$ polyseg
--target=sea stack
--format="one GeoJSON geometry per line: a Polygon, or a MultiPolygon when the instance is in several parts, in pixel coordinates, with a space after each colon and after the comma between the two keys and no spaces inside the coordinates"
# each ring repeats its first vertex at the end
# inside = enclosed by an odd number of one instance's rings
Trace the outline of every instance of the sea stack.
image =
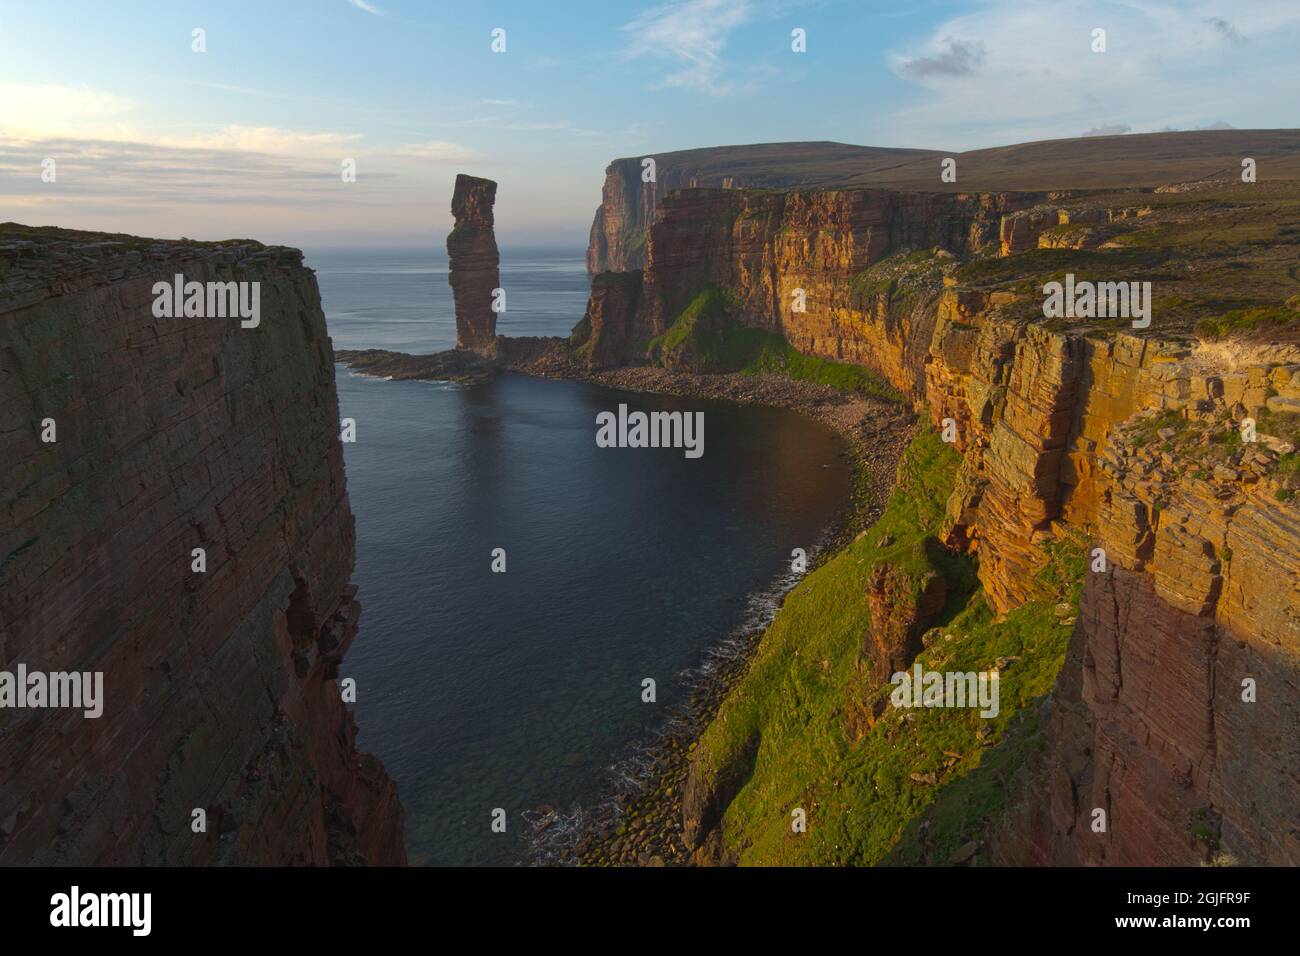
{"type": "Polygon", "coordinates": [[[495,290],[499,289],[499,255],[493,229],[494,223],[493,208],[497,186],[495,181],[458,173],[451,205],[455,224],[447,239],[449,262],[449,281],[453,291],[456,322],[456,348],[486,354],[494,351],[496,314],[493,309],[495,290]]]}

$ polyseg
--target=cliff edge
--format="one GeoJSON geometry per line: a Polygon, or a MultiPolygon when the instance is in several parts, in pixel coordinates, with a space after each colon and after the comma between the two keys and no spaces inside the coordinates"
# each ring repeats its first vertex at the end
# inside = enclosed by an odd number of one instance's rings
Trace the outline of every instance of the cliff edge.
{"type": "Polygon", "coordinates": [[[810,374],[856,383],[849,370],[866,368],[908,398],[925,420],[881,523],[797,586],[763,639],[748,672],[694,748],[681,802],[683,846],[700,862],[1108,865],[1293,864],[1300,859],[1295,693],[1300,666],[1300,346],[1300,289],[1295,274],[1300,207],[1300,131],[1174,134],[1029,144],[957,155],[958,183],[940,184],[932,154],[854,179],[830,168],[814,188],[748,188],[658,166],[661,193],[626,189],[635,167],[612,163],[588,261],[595,275],[587,313],[570,342],[590,368],[646,363],[696,370],[810,374]],[[916,665],[943,673],[1001,675],[1001,710],[889,707],[891,672],[916,665]],[[1049,286],[1123,290],[1119,297],[1050,315],[1049,286]],[[1243,156],[1269,169],[1257,182],[1238,175],[1243,156]],[[806,812],[806,831],[791,830],[792,811],[806,812]]]}
{"type": "Polygon", "coordinates": [[[196,243],[23,227],[0,225],[0,460],[0,671],[102,675],[102,715],[89,717],[82,709],[31,706],[0,711],[0,864],[403,864],[403,810],[382,764],[355,748],[356,727],[335,683],[340,663],[356,633],[360,608],[349,580],[354,562],[354,527],[346,492],[331,348],[314,276],[296,250],[243,241],[196,243]],[[257,309],[210,318],[213,299],[168,289],[177,276],[257,309]]]}

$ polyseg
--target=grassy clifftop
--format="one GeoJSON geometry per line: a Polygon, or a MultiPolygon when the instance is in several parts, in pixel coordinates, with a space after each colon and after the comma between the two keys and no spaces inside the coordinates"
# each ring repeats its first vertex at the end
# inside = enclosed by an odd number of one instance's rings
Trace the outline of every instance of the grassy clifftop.
{"type": "Polygon", "coordinates": [[[721,791],[723,836],[727,854],[745,864],[876,864],[884,862],[946,862],[980,841],[985,820],[1002,804],[1002,787],[997,767],[1021,762],[1024,748],[1036,745],[1033,703],[1049,691],[1062,663],[1069,632],[1056,603],[1075,607],[1083,571],[1082,548],[1077,544],[1056,544],[1044,579],[1054,584],[1056,599],[1024,605],[996,621],[976,585],[973,561],[935,546],[960,457],[929,429],[917,434],[900,465],[898,483],[879,522],[795,588],[764,637],[746,676],[731,693],[696,747],[694,772],[721,791]],[[865,593],[881,565],[889,565],[903,581],[919,582],[938,573],[947,583],[945,604],[923,639],[927,645],[917,659],[929,670],[987,671],[1001,663],[999,714],[985,721],[977,709],[881,708],[891,674],[875,672],[868,649],[873,622],[865,593]],[[793,833],[791,812],[799,807],[807,813],[807,833],[793,833]]]}
{"type": "Polygon", "coordinates": [[[799,352],[780,335],[740,324],[731,318],[733,304],[728,294],[717,286],[710,286],[697,293],[663,335],[654,338],[647,344],[647,354],[664,366],[698,371],[780,375],[795,380],[813,382],[892,401],[903,401],[904,397],[876,374],[860,366],[831,361],[799,352]]]}

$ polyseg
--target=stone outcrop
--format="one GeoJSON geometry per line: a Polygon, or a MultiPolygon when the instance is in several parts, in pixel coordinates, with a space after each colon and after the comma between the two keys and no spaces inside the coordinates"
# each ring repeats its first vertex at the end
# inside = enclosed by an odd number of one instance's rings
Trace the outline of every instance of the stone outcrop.
{"type": "Polygon", "coordinates": [[[906,393],[920,394],[922,371],[932,332],[944,255],[997,247],[999,223],[1006,212],[1034,204],[1040,197],[997,194],[923,194],[881,190],[858,190],[778,193],[731,189],[690,189],[670,194],[660,203],[658,221],[651,227],[643,288],[631,330],[620,337],[620,360],[639,360],[638,347],[665,331],[694,296],[710,285],[729,291],[737,320],[782,335],[803,352],[873,368],[906,393]],[[917,260],[898,263],[897,276],[867,272],[892,252],[911,249],[930,250],[917,260]]]}
{"type": "Polygon", "coordinates": [[[1297,728],[1293,690],[1300,682],[1300,521],[1291,486],[1269,476],[1292,445],[1268,434],[1219,461],[1244,418],[1294,393],[1294,367],[1262,350],[1243,364],[1204,359],[1189,343],[1094,329],[1056,331],[1010,316],[1014,296],[946,289],[926,371],[927,395],[934,421],[955,420],[963,457],[957,490],[948,506],[950,544],[978,550],[980,578],[991,604],[1002,612],[1038,596],[1042,549],[1062,525],[1089,529],[1112,569],[1088,575],[1071,646],[1048,710],[1048,755],[1021,780],[1019,802],[996,832],[993,856],[1001,863],[1142,865],[1211,862],[1293,864],[1300,859],[1300,822],[1295,801],[1300,754],[1291,742],[1297,728]],[[1262,689],[1256,702],[1243,702],[1243,679],[1262,689]],[[1106,832],[1092,829],[1097,809],[1106,813],[1106,832]]]}
{"type": "Polygon", "coordinates": [[[202,245],[0,226],[0,581],[0,670],[102,672],[104,714],[95,720],[74,709],[4,709],[0,720],[0,864],[403,864],[403,810],[383,766],[355,748],[356,727],[335,682],[361,613],[350,579],[354,557],[353,519],[346,492],[331,347],[314,277],[296,250],[239,242],[202,245]],[[154,318],[153,284],[179,273],[188,281],[260,282],[260,323],[243,329],[238,318],[154,318]],[[206,814],[206,832],[193,832],[194,810],[206,814]],[[203,549],[206,567],[195,571],[195,549],[203,549]]]}
{"type": "Polygon", "coordinates": [[[1207,420],[1162,429],[1171,451],[1155,451],[1133,439],[1143,420],[1117,429],[1101,459],[1098,537],[1109,567],[1089,574],[1066,662],[1051,702],[1047,754],[1024,772],[1022,796],[995,836],[997,862],[1130,865],[1191,865],[1207,862],[1294,866],[1300,859],[1300,722],[1295,691],[1300,679],[1300,510],[1288,501],[1277,475],[1278,453],[1265,442],[1242,450],[1233,464],[1206,467],[1197,458],[1213,448],[1223,424],[1210,412],[1207,420]],[[1105,832],[1093,828],[1097,809],[1106,812],[1105,832]]]}
{"type": "Polygon", "coordinates": [[[926,396],[935,425],[949,418],[957,424],[957,445],[964,454],[958,492],[949,503],[948,543],[980,551],[980,580],[995,608],[1003,612],[1037,595],[1035,573],[1042,563],[1041,546],[1058,522],[1088,529],[1099,521],[1099,463],[1111,430],[1144,408],[1175,408],[1202,401],[1223,411],[1261,409],[1273,378],[1289,380],[1291,365],[1263,360],[1249,368],[1229,371],[1197,363],[1188,344],[1120,332],[1101,337],[1088,330],[1061,332],[1005,316],[1008,298],[948,289],[943,297],[926,373],[926,396]]]}
{"type": "Polygon", "coordinates": [[[584,319],[588,335],[587,359],[596,368],[619,364],[623,358],[636,350],[638,329],[636,320],[642,294],[643,274],[641,269],[629,272],[610,272],[598,274],[592,278],[590,297],[584,319]]]}
{"type": "MultiPolygon", "coordinates": [[[[871,662],[873,674],[888,677],[911,666],[921,648],[921,636],[943,609],[947,594],[946,582],[942,575],[930,569],[918,575],[909,574],[893,564],[883,562],[873,567],[865,599],[871,614],[871,628],[864,647],[865,658],[871,662]]],[[[926,557],[918,553],[908,564],[925,567],[926,557]]],[[[923,548],[931,542],[922,542],[918,547],[923,548]]]]}
{"type": "Polygon", "coordinates": [[[493,309],[494,290],[500,288],[499,255],[494,233],[494,205],[497,185],[494,181],[459,173],[456,178],[451,207],[455,225],[447,237],[449,264],[449,282],[453,291],[456,322],[456,347],[482,353],[493,352],[496,342],[496,313],[493,309]]]}

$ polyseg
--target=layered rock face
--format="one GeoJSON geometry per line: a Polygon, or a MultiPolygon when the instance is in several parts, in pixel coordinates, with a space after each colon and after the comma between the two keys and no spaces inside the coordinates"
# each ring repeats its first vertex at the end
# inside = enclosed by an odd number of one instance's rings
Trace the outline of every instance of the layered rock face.
{"type": "Polygon", "coordinates": [[[593,277],[588,305],[584,318],[589,330],[590,349],[587,357],[592,366],[599,367],[618,364],[636,347],[637,315],[640,306],[644,275],[640,269],[629,272],[607,272],[593,277]]]}
{"type": "MultiPolygon", "coordinates": [[[[1121,189],[1221,178],[1224,170],[1237,168],[1241,156],[1266,157],[1271,176],[1300,179],[1300,136],[1293,130],[1235,130],[1227,131],[1143,134],[1036,142],[965,152],[867,147],[825,141],[742,145],[658,153],[614,160],[607,168],[600,205],[595,213],[586,256],[589,274],[645,268],[648,233],[661,214],[659,205],[673,190],[695,188],[735,188],[800,190],[872,188],[947,193],[1121,189]],[[943,179],[941,162],[951,157],[957,161],[956,182],[943,179]],[[655,179],[646,178],[645,159],[655,160],[655,179]]],[[[1033,248],[1032,226],[1047,229],[1058,224],[1050,211],[1011,222],[999,240],[1016,249],[1033,248]]],[[[1049,237],[1045,244],[1052,247],[1088,245],[1086,231],[1049,237]]]]}
{"type": "MultiPolygon", "coordinates": [[[[1261,430],[1260,442],[1193,474],[1173,466],[1181,456],[1126,442],[1124,431],[1158,408],[1206,428],[1236,429],[1245,417],[1300,409],[1300,378],[1285,349],[1221,350],[1196,345],[1191,337],[1132,332],[1127,321],[1044,322],[1036,289],[962,281],[940,253],[977,254],[981,262],[1047,249],[1098,249],[1116,224],[1140,220],[1152,211],[1140,204],[1106,207],[1055,194],[916,194],[875,190],[769,193],[699,188],[665,196],[652,226],[642,295],[632,331],[619,339],[635,348],[666,329],[692,296],[711,284],[725,291],[740,322],[779,333],[800,351],[873,368],[927,409],[935,426],[951,425],[962,461],[942,536],[948,547],[977,552],[983,592],[996,614],[1044,597],[1045,548],[1069,528],[1084,529],[1110,559],[1108,572],[1089,575],[1065,667],[1045,711],[1048,747],[990,848],[1001,862],[1151,864],[1227,860],[1275,864],[1300,862],[1295,689],[1300,683],[1300,541],[1293,489],[1269,474],[1290,446],[1261,430]],[[881,287],[882,255],[911,247],[935,257],[934,285],[881,287]],[[1106,810],[1109,830],[1094,833],[1092,811],[1106,810]],[[795,288],[804,292],[806,312],[790,308],[795,288]],[[1259,694],[1253,704],[1241,699],[1248,677],[1259,694]]],[[[913,632],[904,623],[924,610],[896,602],[883,579],[867,590],[872,619],[885,622],[865,647],[868,657],[892,668],[916,655],[913,632]]],[[[697,843],[717,821],[741,780],[724,787],[698,785],[684,820],[697,843]]]]}
{"type": "MultiPolygon", "coordinates": [[[[642,181],[640,164],[634,159],[615,160],[608,166],[602,190],[602,200],[596,211],[590,233],[587,255],[587,270],[592,276],[605,272],[629,272],[642,269],[645,263],[645,235],[654,219],[659,183],[642,181]]],[[[664,171],[672,180],[683,177],[664,171]]]]}
{"type": "MultiPolygon", "coordinates": [[[[781,334],[803,352],[871,367],[907,393],[920,393],[923,364],[934,323],[937,288],[891,298],[864,285],[858,277],[893,250],[915,248],[963,252],[996,247],[1002,216],[1038,201],[1036,195],[950,195],[864,190],[771,193],[729,189],[691,189],[669,194],[660,204],[657,222],[651,228],[643,291],[631,333],[622,337],[622,359],[633,358],[649,339],[664,332],[694,295],[711,284],[727,290],[734,300],[736,317],[745,324],[781,334]]],[[[612,281],[598,276],[593,286],[612,281]]]]}
{"type": "Polygon", "coordinates": [[[866,147],[830,142],[807,142],[748,145],[668,152],[614,160],[606,169],[601,202],[594,215],[587,255],[588,274],[634,271],[645,267],[649,228],[659,219],[659,202],[678,188],[836,188],[890,177],[901,164],[935,161],[927,170],[927,180],[934,180],[938,154],[927,150],[866,147]],[[645,160],[654,160],[654,175],[651,179],[645,160]]]}
{"type": "Polygon", "coordinates": [[[871,614],[872,627],[864,648],[866,658],[871,662],[872,673],[893,674],[910,666],[921,649],[921,635],[942,610],[947,596],[945,578],[932,572],[919,581],[912,581],[892,564],[882,563],[873,569],[866,594],[866,602],[871,614]]]}
{"type": "Polygon", "coordinates": [[[455,184],[451,207],[455,222],[447,238],[449,261],[449,282],[453,291],[457,330],[456,347],[486,354],[494,350],[496,341],[496,313],[493,309],[494,290],[500,288],[499,254],[494,234],[494,205],[497,186],[493,181],[458,173],[455,184]]]}
{"type": "Polygon", "coordinates": [[[353,520],[346,493],[331,349],[314,277],[296,250],[245,243],[178,243],[11,227],[0,231],[0,459],[0,670],[101,672],[103,716],[88,719],[80,709],[0,709],[0,864],[403,864],[403,813],[394,784],[379,763],[355,748],[356,729],[335,681],[361,612],[349,580],[354,559],[353,520]],[[180,274],[189,282],[259,282],[258,326],[244,329],[236,318],[155,318],[153,284],[180,274]],[[206,815],[206,832],[194,832],[195,810],[206,815]]]}
{"type": "Polygon", "coordinates": [[[1267,404],[1289,401],[1295,369],[1261,352],[1233,369],[1203,359],[1189,344],[1121,332],[1060,332],[1009,318],[1010,299],[950,287],[946,290],[926,371],[927,395],[935,422],[953,419],[964,455],[958,490],[948,504],[949,544],[978,550],[980,578],[990,603],[1002,612],[1039,595],[1043,547],[1063,524],[1090,530],[1108,571],[1089,574],[1066,661],[1048,709],[1047,755],[1023,775],[1018,802],[996,833],[992,854],[1001,863],[1151,865],[1225,861],[1293,865],[1300,857],[1300,813],[1295,802],[1300,753],[1293,742],[1299,721],[1294,690],[1300,680],[1300,512],[1271,473],[1290,445],[1264,433],[1224,462],[1194,462],[1267,404]],[[1170,424],[1156,432],[1149,422],[1160,408],[1170,424]],[[1247,678],[1259,689],[1253,703],[1242,699],[1247,678]],[[1094,830],[1097,810],[1105,811],[1105,831],[1094,830]]]}
{"type": "Polygon", "coordinates": [[[1101,491],[1100,461],[1112,428],[1145,408],[1176,408],[1203,401],[1225,412],[1237,406],[1240,418],[1263,405],[1271,376],[1290,377],[1289,365],[1265,362],[1227,374],[1198,364],[1188,344],[1118,332],[1104,338],[1082,332],[1059,332],[1005,317],[1001,298],[949,289],[945,293],[926,370],[926,396],[934,422],[956,421],[957,445],[964,454],[958,492],[949,503],[948,544],[979,549],[981,582],[996,610],[1004,611],[1036,596],[1034,573],[1042,564],[1041,544],[1052,537],[1057,522],[1084,528],[1097,525],[1101,491]]]}
{"type": "Polygon", "coordinates": [[[998,862],[1130,865],[1220,863],[1295,865],[1300,859],[1300,744],[1296,689],[1300,680],[1300,509],[1279,499],[1277,441],[1246,446],[1235,462],[1178,476],[1175,464],[1207,446],[1200,439],[1222,428],[1213,423],[1161,429],[1178,452],[1158,451],[1135,440],[1132,425],[1117,430],[1101,459],[1098,536],[1110,566],[1089,575],[1065,666],[1054,694],[1043,762],[1025,770],[1022,796],[997,833],[992,849],[998,862]],[[1103,830],[1094,826],[1099,809],[1105,813],[1103,830]]]}

